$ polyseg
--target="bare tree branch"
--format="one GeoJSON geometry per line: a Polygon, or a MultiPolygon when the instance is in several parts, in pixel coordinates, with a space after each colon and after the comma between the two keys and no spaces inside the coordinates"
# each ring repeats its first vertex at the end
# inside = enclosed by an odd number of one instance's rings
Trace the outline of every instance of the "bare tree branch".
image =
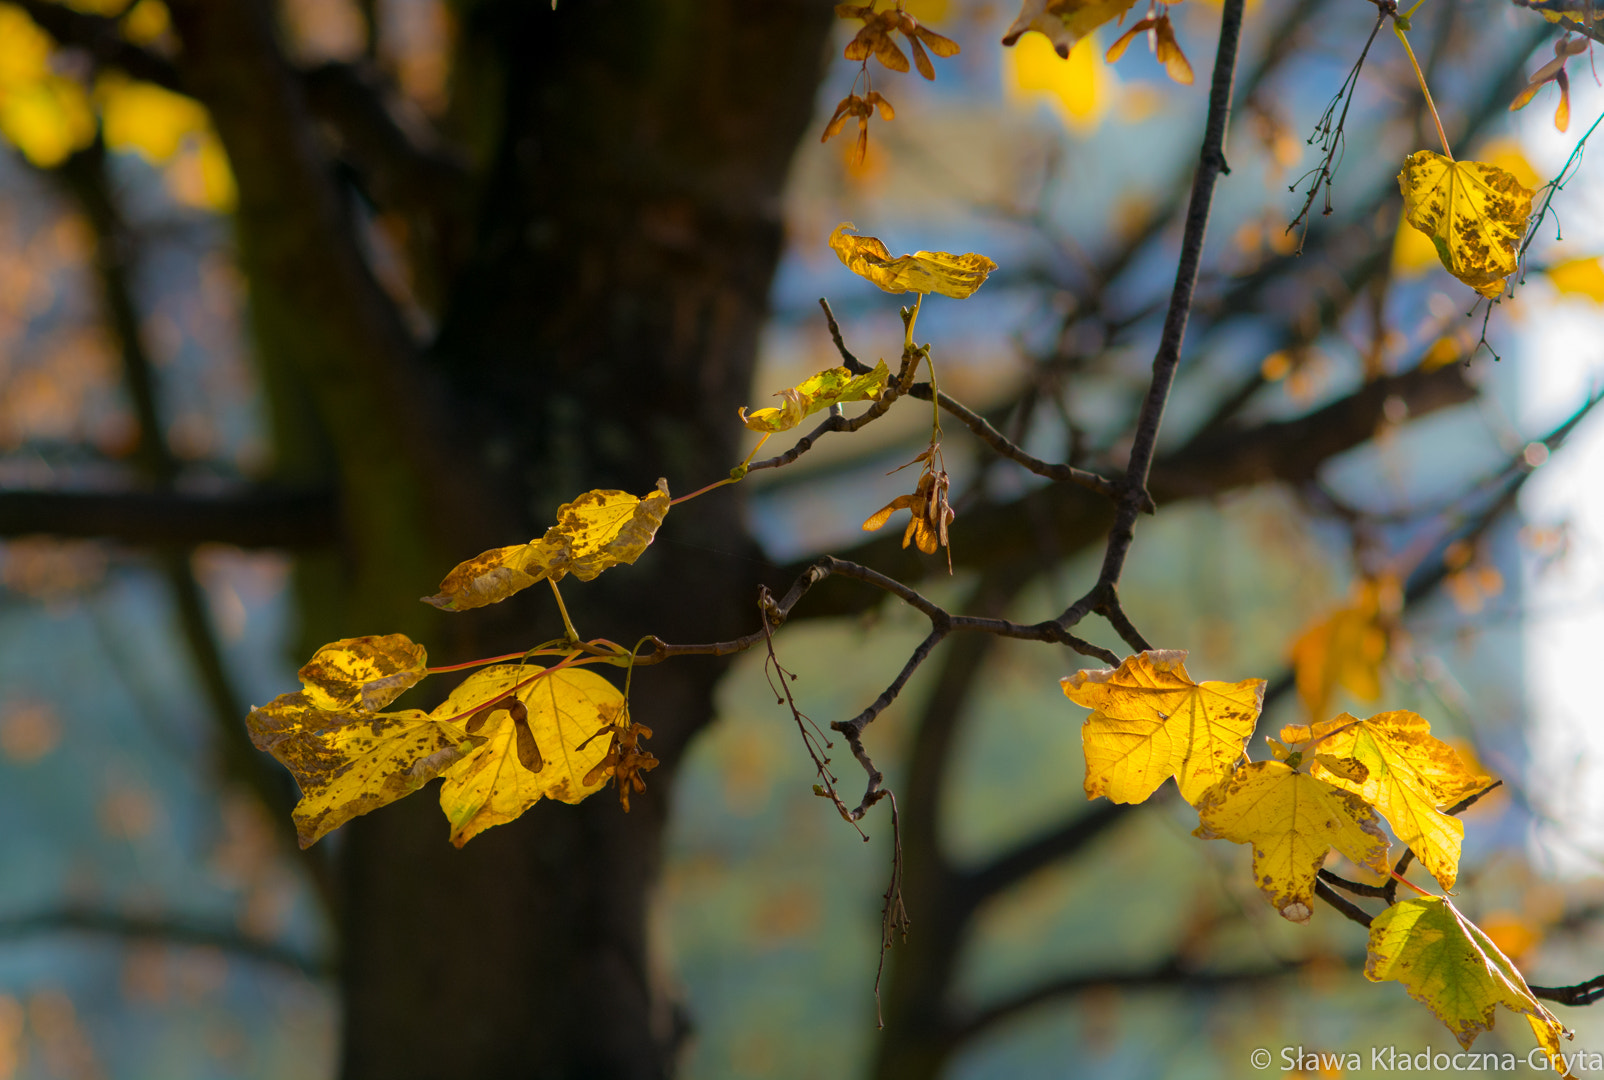
{"type": "Polygon", "coordinates": [[[34,914],[0,918],[0,940],[13,940],[53,934],[84,934],[113,937],[124,941],[194,948],[215,948],[242,959],[277,967],[318,980],[329,978],[334,973],[328,963],[277,943],[249,936],[232,927],[211,926],[174,917],[144,916],[77,908],[67,908],[34,914]]]}

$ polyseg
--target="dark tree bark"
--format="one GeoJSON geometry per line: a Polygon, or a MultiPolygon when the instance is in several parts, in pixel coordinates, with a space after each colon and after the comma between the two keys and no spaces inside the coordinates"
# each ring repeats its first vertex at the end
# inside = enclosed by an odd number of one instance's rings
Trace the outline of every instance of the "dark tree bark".
{"type": "MultiPolygon", "coordinates": [[[[478,0],[458,4],[461,34],[453,119],[477,161],[477,207],[433,345],[417,348],[361,261],[349,208],[310,117],[306,92],[274,43],[269,7],[261,0],[175,0],[183,82],[208,105],[235,166],[240,188],[239,242],[267,384],[274,394],[284,480],[331,483],[340,491],[343,547],[333,558],[302,560],[303,644],[400,629],[431,642],[442,660],[528,647],[561,630],[543,589],[489,610],[441,619],[416,602],[456,560],[541,534],[558,504],[594,487],[648,492],[661,475],[680,493],[723,476],[739,459],[735,407],[744,403],[782,235],[781,190],[823,69],[831,5],[814,0],[562,0],[478,0]]],[[[577,807],[549,803],[455,851],[428,792],[354,823],[340,843],[344,1075],[353,1079],[669,1076],[685,1025],[648,970],[645,919],[675,767],[689,738],[709,721],[718,662],[696,658],[636,673],[632,712],[657,733],[650,747],[663,762],[628,815],[606,794],[577,807]]],[[[659,541],[635,567],[564,594],[581,632],[628,643],[649,632],[671,640],[707,640],[751,629],[757,585],[735,493],[723,490],[668,518],[659,541]]]]}

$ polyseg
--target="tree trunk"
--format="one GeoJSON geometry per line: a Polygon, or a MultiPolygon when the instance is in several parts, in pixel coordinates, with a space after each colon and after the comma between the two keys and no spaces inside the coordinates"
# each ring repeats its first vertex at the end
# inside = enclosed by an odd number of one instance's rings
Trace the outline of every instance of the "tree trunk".
{"type": "MultiPolygon", "coordinates": [[[[782,237],[781,192],[792,152],[810,115],[831,8],[814,0],[562,0],[555,12],[542,0],[488,0],[461,6],[463,81],[455,110],[498,119],[474,255],[451,299],[432,358],[469,411],[475,466],[524,531],[477,538],[483,548],[539,536],[559,503],[597,486],[646,493],[662,475],[679,495],[723,476],[740,458],[736,407],[748,401],[753,361],[782,237]]],[[[650,973],[645,924],[674,771],[688,739],[709,720],[719,663],[693,658],[634,673],[632,715],[657,732],[649,747],[664,761],[626,816],[608,792],[577,807],[548,803],[454,851],[429,793],[352,824],[344,853],[345,1077],[366,1079],[669,1076],[684,1026],[650,973]]],[[[733,488],[671,511],[658,541],[637,564],[564,589],[579,632],[628,644],[651,632],[671,641],[716,640],[757,625],[755,564],[736,557],[750,549],[733,488]]],[[[450,620],[456,656],[528,647],[561,631],[544,589],[450,620]]]]}

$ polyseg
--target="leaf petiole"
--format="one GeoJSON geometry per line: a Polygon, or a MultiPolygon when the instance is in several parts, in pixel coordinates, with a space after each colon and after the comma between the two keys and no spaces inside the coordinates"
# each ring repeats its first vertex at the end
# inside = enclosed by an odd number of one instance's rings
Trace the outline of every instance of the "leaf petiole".
{"type": "Polygon", "coordinates": [[[582,640],[573,626],[557,585],[551,578],[546,578],[556,600],[566,631],[565,641],[571,644],[578,643],[582,640]]]}
{"type": "Polygon", "coordinates": [[[1402,21],[1394,18],[1393,29],[1409,58],[1433,120],[1446,158],[1453,162],[1453,155],[1436,107],[1417,59],[1407,38],[1404,27],[1407,22],[1406,16],[1402,21]]]}

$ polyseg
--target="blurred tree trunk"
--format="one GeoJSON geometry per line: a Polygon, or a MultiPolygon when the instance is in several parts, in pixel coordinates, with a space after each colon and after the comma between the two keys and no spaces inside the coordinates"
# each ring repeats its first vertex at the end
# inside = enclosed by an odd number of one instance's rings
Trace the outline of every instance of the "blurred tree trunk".
{"type": "MultiPolygon", "coordinates": [[[[831,7],[812,0],[581,0],[488,0],[460,5],[461,56],[454,114],[485,160],[477,236],[447,307],[432,360],[470,412],[457,418],[484,489],[520,532],[474,537],[440,565],[543,532],[559,503],[598,486],[644,493],[665,475],[680,493],[722,476],[739,460],[736,407],[746,401],[771,278],[782,246],[781,190],[821,74],[831,7]]],[[[671,1074],[686,1025],[650,964],[646,923],[674,770],[688,739],[709,720],[720,663],[695,658],[635,673],[632,712],[656,732],[650,748],[664,761],[626,816],[609,792],[576,807],[545,803],[515,824],[492,829],[459,852],[446,843],[446,827],[428,794],[357,822],[343,848],[346,1078],[656,1077],[671,1074]]],[[[756,578],[735,492],[728,489],[670,514],[659,541],[635,567],[565,592],[580,633],[630,643],[645,633],[682,641],[728,638],[755,625],[756,578]]],[[[449,621],[456,656],[524,648],[561,631],[544,589],[449,621]]]]}

